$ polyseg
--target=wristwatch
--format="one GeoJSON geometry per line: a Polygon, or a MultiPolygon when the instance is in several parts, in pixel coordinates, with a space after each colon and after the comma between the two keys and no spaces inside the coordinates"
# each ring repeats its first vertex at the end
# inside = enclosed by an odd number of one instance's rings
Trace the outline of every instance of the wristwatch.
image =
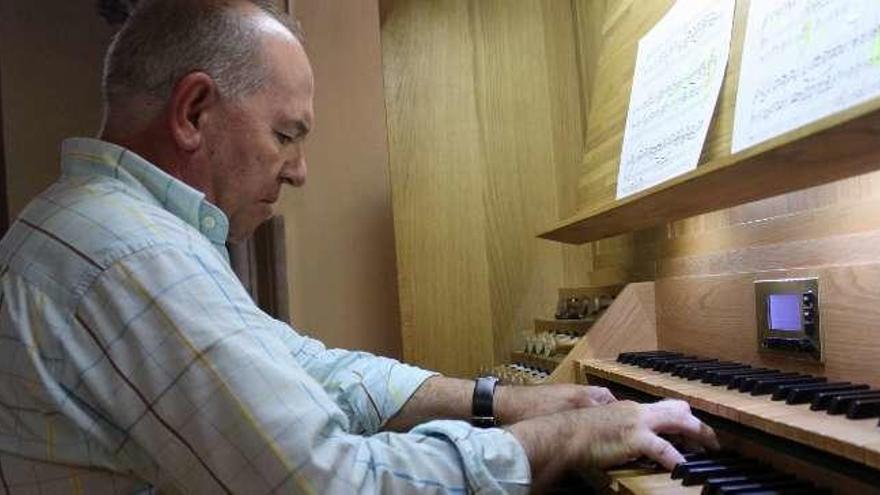
{"type": "Polygon", "coordinates": [[[486,376],[477,378],[473,394],[472,403],[472,415],[471,422],[474,427],[487,428],[496,426],[496,421],[493,408],[494,394],[495,388],[499,379],[493,376],[486,376]]]}

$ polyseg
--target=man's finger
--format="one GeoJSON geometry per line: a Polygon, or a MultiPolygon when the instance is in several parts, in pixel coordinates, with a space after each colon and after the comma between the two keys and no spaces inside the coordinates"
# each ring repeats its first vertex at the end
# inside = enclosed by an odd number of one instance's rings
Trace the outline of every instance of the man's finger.
{"type": "Polygon", "coordinates": [[[591,401],[597,404],[609,404],[617,401],[616,397],[612,394],[610,390],[604,387],[588,386],[587,392],[589,397],[591,401]]]}
{"type": "Polygon", "coordinates": [[[666,440],[656,435],[651,434],[646,436],[641,449],[641,454],[657,462],[669,470],[672,470],[676,465],[685,461],[684,457],[680,454],[672,444],[666,440]]]}
{"type": "Polygon", "coordinates": [[[668,400],[647,405],[647,414],[646,423],[649,429],[657,433],[680,435],[700,445],[717,451],[720,447],[713,429],[691,414],[689,405],[685,402],[676,400],[668,400]]]}

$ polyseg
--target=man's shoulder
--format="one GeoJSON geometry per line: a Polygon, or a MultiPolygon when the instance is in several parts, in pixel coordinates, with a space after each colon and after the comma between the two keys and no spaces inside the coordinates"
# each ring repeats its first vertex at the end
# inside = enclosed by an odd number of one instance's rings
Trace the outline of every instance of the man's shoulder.
{"type": "Polygon", "coordinates": [[[103,256],[112,256],[112,253],[103,251],[118,249],[125,246],[137,246],[152,242],[170,243],[191,241],[190,237],[198,232],[167,210],[150,195],[127,186],[120,181],[107,177],[77,178],[61,180],[35,200],[29,209],[23,213],[23,218],[34,218],[63,236],[78,240],[87,251],[103,256]]]}
{"type": "Polygon", "coordinates": [[[64,177],[40,194],[22,211],[0,243],[0,263],[33,281],[49,278],[54,283],[70,287],[82,286],[86,281],[121,259],[134,253],[155,247],[175,246],[187,250],[197,249],[208,241],[182,220],[166,210],[149,195],[131,188],[111,177],[64,177]]]}

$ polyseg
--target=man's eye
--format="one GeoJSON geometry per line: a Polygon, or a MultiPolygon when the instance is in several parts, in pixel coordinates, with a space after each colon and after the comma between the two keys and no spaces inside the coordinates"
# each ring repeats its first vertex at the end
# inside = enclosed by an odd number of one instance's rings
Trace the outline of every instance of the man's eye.
{"type": "Polygon", "coordinates": [[[277,139],[280,144],[285,145],[286,145],[292,142],[293,138],[283,133],[279,132],[276,131],[275,134],[277,139]]]}

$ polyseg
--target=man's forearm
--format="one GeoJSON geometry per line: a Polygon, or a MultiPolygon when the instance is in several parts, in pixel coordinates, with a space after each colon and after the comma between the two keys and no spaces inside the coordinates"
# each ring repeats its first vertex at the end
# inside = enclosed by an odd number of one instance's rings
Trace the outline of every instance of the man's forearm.
{"type": "Polygon", "coordinates": [[[434,376],[427,379],[416,391],[399,412],[386,423],[385,429],[392,431],[406,431],[419,424],[435,419],[469,419],[472,394],[474,385],[474,381],[438,376],[434,376]]]}
{"type": "MultiPolygon", "coordinates": [[[[528,418],[574,409],[613,402],[614,398],[607,389],[566,384],[562,385],[530,386],[498,386],[495,391],[493,408],[495,417],[499,425],[509,425],[528,418]]],[[[458,419],[467,420],[471,418],[474,381],[439,376],[435,376],[426,380],[401,409],[385,426],[385,430],[398,431],[406,431],[418,424],[434,419],[458,419]]]]}

